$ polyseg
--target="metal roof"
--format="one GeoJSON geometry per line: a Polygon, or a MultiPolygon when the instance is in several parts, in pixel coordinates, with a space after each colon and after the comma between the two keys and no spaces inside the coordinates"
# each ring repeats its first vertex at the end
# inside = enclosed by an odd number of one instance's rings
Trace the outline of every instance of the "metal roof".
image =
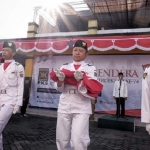
{"type": "Polygon", "coordinates": [[[50,11],[49,15],[56,21],[57,30],[60,32],[81,31],[87,31],[88,29],[88,21],[93,19],[97,19],[98,21],[98,30],[100,30],[102,26],[103,27],[107,30],[108,29],[124,29],[141,28],[145,28],[150,27],[150,0],[83,0],[77,0],[79,1],[64,3],[59,6],[59,11],[58,9],[54,11],[50,11]]]}

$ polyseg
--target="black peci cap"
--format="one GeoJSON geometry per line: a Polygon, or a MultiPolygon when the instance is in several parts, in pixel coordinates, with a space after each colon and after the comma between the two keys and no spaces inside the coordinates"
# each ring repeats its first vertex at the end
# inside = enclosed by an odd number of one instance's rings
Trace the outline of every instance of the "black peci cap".
{"type": "Polygon", "coordinates": [[[11,48],[13,52],[16,52],[16,45],[12,42],[8,41],[4,41],[3,46],[3,48],[11,48]]]}
{"type": "Polygon", "coordinates": [[[87,44],[85,41],[81,40],[77,40],[74,45],[74,47],[79,47],[83,48],[87,51],[88,51],[87,44]]]}

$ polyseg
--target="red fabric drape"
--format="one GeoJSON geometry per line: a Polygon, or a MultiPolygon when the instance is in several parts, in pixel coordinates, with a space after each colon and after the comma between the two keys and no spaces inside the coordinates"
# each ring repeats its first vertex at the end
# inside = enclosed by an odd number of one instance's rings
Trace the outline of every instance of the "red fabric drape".
{"type": "MultiPolygon", "coordinates": [[[[95,98],[98,97],[99,93],[102,91],[103,85],[99,82],[98,81],[93,79],[89,77],[83,72],[84,73],[83,80],[83,85],[86,87],[87,91],[87,95],[95,98]]],[[[65,79],[65,84],[78,86],[80,84],[80,80],[78,83],[74,77],[74,71],[70,71],[66,69],[62,69],[61,71],[65,74],[66,78],[65,79]]],[[[56,76],[55,72],[53,70],[50,74],[50,78],[54,81],[56,82],[59,79],[56,76]]]]}
{"type": "MultiPolygon", "coordinates": [[[[72,41],[72,44],[76,42],[76,40],[81,39],[87,42],[88,48],[88,50],[94,49],[100,51],[105,51],[113,49],[116,49],[122,51],[128,51],[136,48],[140,49],[144,51],[150,51],[150,36],[139,35],[135,36],[136,35],[132,36],[112,36],[88,37],[70,38],[60,38],[56,39],[44,38],[28,39],[24,40],[26,39],[19,40],[21,39],[11,40],[11,41],[15,43],[18,51],[19,50],[25,52],[30,52],[34,50],[39,52],[43,52],[52,51],[56,53],[62,53],[66,51],[71,47],[74,45],[69,45],[70,42],[68,41],[72,41]]],[[[1,50],[3,45],[3,41],[0,41],[0,52],[1,50]]]]}

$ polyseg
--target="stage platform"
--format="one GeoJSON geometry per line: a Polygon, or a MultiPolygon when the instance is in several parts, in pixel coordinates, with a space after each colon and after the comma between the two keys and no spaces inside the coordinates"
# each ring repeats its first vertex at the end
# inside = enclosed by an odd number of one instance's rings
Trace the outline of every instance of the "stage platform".
{"type": "Polygon", "coordinates": [[[116,129],[118,130],[129,131],[135,132],[135,124],[134,119],[133,117],[117,118],[113,115],[105,115],[99,118],[98,119],[98,127],[101,128],[116,129]]]}

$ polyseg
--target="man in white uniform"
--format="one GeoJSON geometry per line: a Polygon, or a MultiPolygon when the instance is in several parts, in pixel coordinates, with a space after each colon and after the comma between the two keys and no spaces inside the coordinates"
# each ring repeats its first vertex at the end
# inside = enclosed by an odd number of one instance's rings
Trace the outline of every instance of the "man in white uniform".
{"type": "Polygon", "coordinates": [[[68,64],[68,63],[63,65],[60,69],[56,71],[56,76],[58,77],[58,81],[55,84],[56,89],[62,93],[60,97],[60,100],[58,108],[57,124],[56,135],[56,141],[58,150],[87,150],[87,148],[90,142],[89,133],[89,117],[92,112],[91,109],[91,99],[80,94],[77,89],[77,85],[76,84],[72,85],[65,84],[64,79],[65,81],[65,74],[60,70],[65,69],[74,72],[73,77],[74,75],[74,80],[78,83],[83,80],[83,72],[84,72],[90,77],[94,79],[97,79],[96,74],[96,68],[92,65],[85,63],[84,60],[87,57],[88,53],[87,47],[87,43],[81,40],[77,40],[74,46],[72,54],[73,56],[73,63],[68,64]]]}
{"type": "Polygon", "coordinates": [[[141,109],[141,122],[146,123],[146,129],[150,135],[150,68],[146,68],[143,75],[142,84],[142,94],[141,109]]]}
{"type": "Polygon", "coordinates": [[[23,95],[24,79],[24,69],[22,65],[18,63],[13,60],[13,56],[15,55],[16,51],[16,47],[14,43],[13,42],[5,41],[3,45],[2,54],[3,59],[6,60],[0,66],[0,150],[3,150],[2,136],[2,132],[9,120],[12,114],[14,113],[14,114],[19,110],[20,106],[22,106],[23,95]]]}
{"type": "Polygon", "coordinates": [[[120,104],[121,106],[121,117],[125,117],[125,100],[127,100],[128,94],[127,86],[127,82],[123,80],[123,74],[121,71],[118,75],[118,77],[119,79],[115,81],[113,92],[113,96],[116,101],[116,105],[117,107],[116,112],[116,116],[119,117],[120,117],[120,104]]]}

